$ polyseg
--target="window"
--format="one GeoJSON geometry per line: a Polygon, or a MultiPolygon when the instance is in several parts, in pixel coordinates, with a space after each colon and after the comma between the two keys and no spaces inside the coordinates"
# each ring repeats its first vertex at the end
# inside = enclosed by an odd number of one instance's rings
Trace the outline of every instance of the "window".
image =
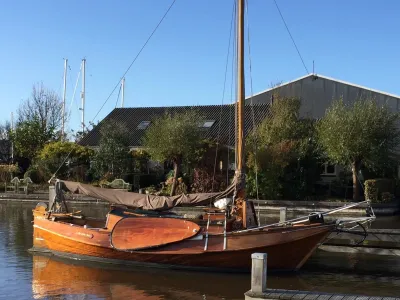
{"type": "Polygon", "coordinates": [[[207,120],[203,122],[198,126],[204,128],[208,128],[212,127],[215,122],[215,120],[207,120]]]}
{"type": "Polygon", "coordinates": [[[149,125],[151,122],[149,121],[141,121],[137,127],[137,129],[146,129],[149,125]]]}
{"type": "Polygon", "coordinates": [[[335,176],[336,174],[336,165],[331,165],[333,164],[324,163],[326,164],[322,165],[322,171],[321,175],[330,176],[335,176]]]}

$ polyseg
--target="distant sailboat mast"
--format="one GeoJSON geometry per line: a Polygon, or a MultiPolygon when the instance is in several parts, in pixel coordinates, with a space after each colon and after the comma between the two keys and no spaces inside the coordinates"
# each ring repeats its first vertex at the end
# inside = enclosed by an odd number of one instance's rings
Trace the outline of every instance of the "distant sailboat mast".
{"type": "Polygon", "coordinates": [[[86,59],[83,59],[82,62],[82,84],[81,103],[81,119],[82,133],[86,132],[85,131],[85,73],[86,59]]]}
{"type": "Polygon", "coordinates": [[[121,81],[121,108],[125,107],[124,106],[124,102],[125,86],[125,77],[123,77],[121,81]]]}
{"type": "MultiPolygon", "coordinates": [[[[14,143],[11,139],[11,162],[13,165],[14,161],[14,143]]],[[[11,114],[11,132],[14,133],[14,115],[12,111],[11,114]]]]}
{"type": "Polygon", "coordinates": [[[63,87],[63,91],[62,110],[62,120],[61,137],[61,141],[64,141],[65,127],[65,111],[66,93],[66,89],[67,71],[68,59],[64,59],[64,72],[63,87]]]}

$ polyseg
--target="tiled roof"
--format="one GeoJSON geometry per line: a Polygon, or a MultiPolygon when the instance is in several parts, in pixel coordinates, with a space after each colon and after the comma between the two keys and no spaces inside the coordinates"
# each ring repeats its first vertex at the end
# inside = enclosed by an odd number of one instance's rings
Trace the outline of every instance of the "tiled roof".
{"type": "MultiPolygon", "coordinates": [[[[137,129],[138,125],[144,121],[151,121],[167,113],[172,114],[181,113],[190,110],[198,111],[200,115],[204,116],[204,121],[216,120],[210,128],[204,128],[204,138],[217,141],[223,144],[233,146],[235,143],[235,105],[210,105],[206,106],[188,106],[166,107],[148,107],[126,108],[116,108],[100,122],[100,125],[108,120],[114,120],[125,124],[130,132],[130,147],[140,147],[146,129],[137,129]]],[[[268,104],[258,104],[251,107],[250,105],[245,105],[245,136],[253,129],[252,107],[254,113],[254,122],[256,126],[268,115],[268,104]]],[[[87,134],[80,142],[81,145],[90,146],[98,146],[100,138],[99,126],[97,126],[87,134]]]]}

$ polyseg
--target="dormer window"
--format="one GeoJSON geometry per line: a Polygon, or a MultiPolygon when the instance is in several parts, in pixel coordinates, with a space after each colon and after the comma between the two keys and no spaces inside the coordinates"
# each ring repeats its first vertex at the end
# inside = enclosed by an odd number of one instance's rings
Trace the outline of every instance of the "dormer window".
{"type": "Polygon", "coordinates": [[[152,121],[141,121],[137,127],[137,129],[142,129],[142,130],[147,128],[151,122],[152,121]]]}
{"type": "Polygon", "coordinates": [[[201,123],[200,123],[199,127],[206,128],[211,128],[215,122],[215,120],[207,120],[205,121],[201,123]]]}

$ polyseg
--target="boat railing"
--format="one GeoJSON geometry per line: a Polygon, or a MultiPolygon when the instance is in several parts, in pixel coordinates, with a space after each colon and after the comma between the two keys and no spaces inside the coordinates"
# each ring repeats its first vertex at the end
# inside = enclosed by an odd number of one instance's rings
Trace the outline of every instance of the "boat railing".
{"type": "Polygon", "coordinates": [[[351,224],[355,224],[359,223],[362,224],[374,221],[376,217],[370,204],[370,200],[366,200],[361,202],[344,205],[343,207],[337,208],[323,212],[315,212],[307,216],[300,217],[285,221],[286,222],[279,222],[247,229],[239,230],[232,232],[234,234],[242,233],[245,232],[256,231],[279,226],[291,226],[308,222],[310,221],[310,215],[318,215],[322,217],[336,213],[351,208],[359,206],[364,204],[368,204],[367,212],[368,216],[366,217],[360,217],[341,219],[337,219],[341,222],[336,222],[336,226],[341,227],[351,224]]]}

